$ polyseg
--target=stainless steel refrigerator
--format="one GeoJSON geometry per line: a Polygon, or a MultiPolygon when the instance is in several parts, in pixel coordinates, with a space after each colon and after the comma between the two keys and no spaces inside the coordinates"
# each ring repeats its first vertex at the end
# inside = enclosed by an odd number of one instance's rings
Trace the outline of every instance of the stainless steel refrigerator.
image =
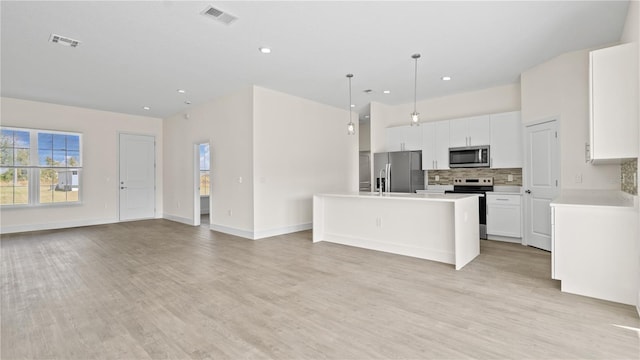
{"type": "Polygon", "coordinates": [[[396,192],[413,193],[417,190],[424,189],[424,171],[422,170],[421,151],[402,151],[398,152],[374,153],[374,165],[375,191],[379,191],[381,183],[385,186],[384,191],[396,192]],[[385,174],[385,169],[387,164],[391,164],[389,174],[385,174]]]}

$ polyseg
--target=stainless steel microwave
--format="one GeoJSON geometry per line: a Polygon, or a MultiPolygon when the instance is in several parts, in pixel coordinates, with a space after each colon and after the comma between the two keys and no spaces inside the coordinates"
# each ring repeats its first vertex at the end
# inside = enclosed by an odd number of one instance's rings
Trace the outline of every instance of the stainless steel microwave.
{"type": "Polygon", "coordinates": [[[486,167],[490,167],[490,148],[488,144],[484,146],[477,146],[463,147],[449,148],[449,168],[463,168],[486,167]]]}

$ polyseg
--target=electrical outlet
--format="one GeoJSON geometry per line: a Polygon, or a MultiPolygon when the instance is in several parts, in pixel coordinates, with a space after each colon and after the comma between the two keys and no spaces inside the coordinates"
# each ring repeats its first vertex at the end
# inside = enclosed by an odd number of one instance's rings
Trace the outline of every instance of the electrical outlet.
{"type": "Polygon", "coordinates": [[[575,183],[582,183],[582,174],[578,174],[576,175],[575,176],[575,183]]]}
{"type": "Polygon", "coordinates": [[[243,179],[240,175],[240,177],[238,177],[238,183],[241,184],[243,183],[243,179]]]}
{"type": "Polygon", "coordinates": [[[435,175],[435,181],[439,181],[440,179],[439,175],[435,175]]]}
{"type": "Polygon", "coordinates": [[[513,176],[512,174],[508,174],[507,179],[508,182],[512,182],[513,180],[513,176]]]}
{"type": "Polygon", "coordinates": [[[232,211],[230,208],[228,211],[228,216],[232,216],[232,211]]]}

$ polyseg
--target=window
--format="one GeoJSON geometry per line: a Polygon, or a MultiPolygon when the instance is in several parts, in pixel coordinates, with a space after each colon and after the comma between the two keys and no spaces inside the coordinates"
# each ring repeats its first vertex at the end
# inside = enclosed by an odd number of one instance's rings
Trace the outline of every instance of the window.
{"type": "Polygon", "coordinates": [[[210,195],[210,159],[209,144],[199,144],[200,160],[200,196],[206,196],[210,195]]]}
{"type": "Polygon", "coordinates": [[[29,173],[25,167],[30,165],[30,133],[26,131],[2,129],[0,137],[0,204],[28,204],[29,200],[29,173]]]}
{"type": "Polygon", "coordinates": [[[78,203],[80,199],[80,180],[82,167],[81,156],[81,134],[30,129],[8,128],[2,127],[0,131],[0,188],[1,194],[0,205],[30,205],[60,203],[78,203]]]}

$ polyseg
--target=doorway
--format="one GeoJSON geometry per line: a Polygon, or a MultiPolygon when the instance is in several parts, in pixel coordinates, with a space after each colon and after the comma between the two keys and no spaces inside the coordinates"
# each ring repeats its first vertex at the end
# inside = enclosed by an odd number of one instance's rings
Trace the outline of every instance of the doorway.
{"type": "Polygon", "coordinates": [[[194,221],[194,226],[198,226],[202,225],[209,227],[211,223],[211,196],[210,151],[210,142],[202,142],[194,144],[194,167],[195,171],[194,176],[194,213],[193,217],[194,221]]]}
{"type": "Polygon", "coordinates": [[[525,222],[524,244],[545,250],[551,251],[551,212],[550,203],[559,193],[559,181],[560,169],[557,121],[553,120],[525,126],[525,144],[524,209],[525,222]]]}
{"type": "Polygon", "coordinates": [[[119,134],[119,221],[125,221],[155,218],[155,213],[155,137],[145,135],[119,134]]]}

